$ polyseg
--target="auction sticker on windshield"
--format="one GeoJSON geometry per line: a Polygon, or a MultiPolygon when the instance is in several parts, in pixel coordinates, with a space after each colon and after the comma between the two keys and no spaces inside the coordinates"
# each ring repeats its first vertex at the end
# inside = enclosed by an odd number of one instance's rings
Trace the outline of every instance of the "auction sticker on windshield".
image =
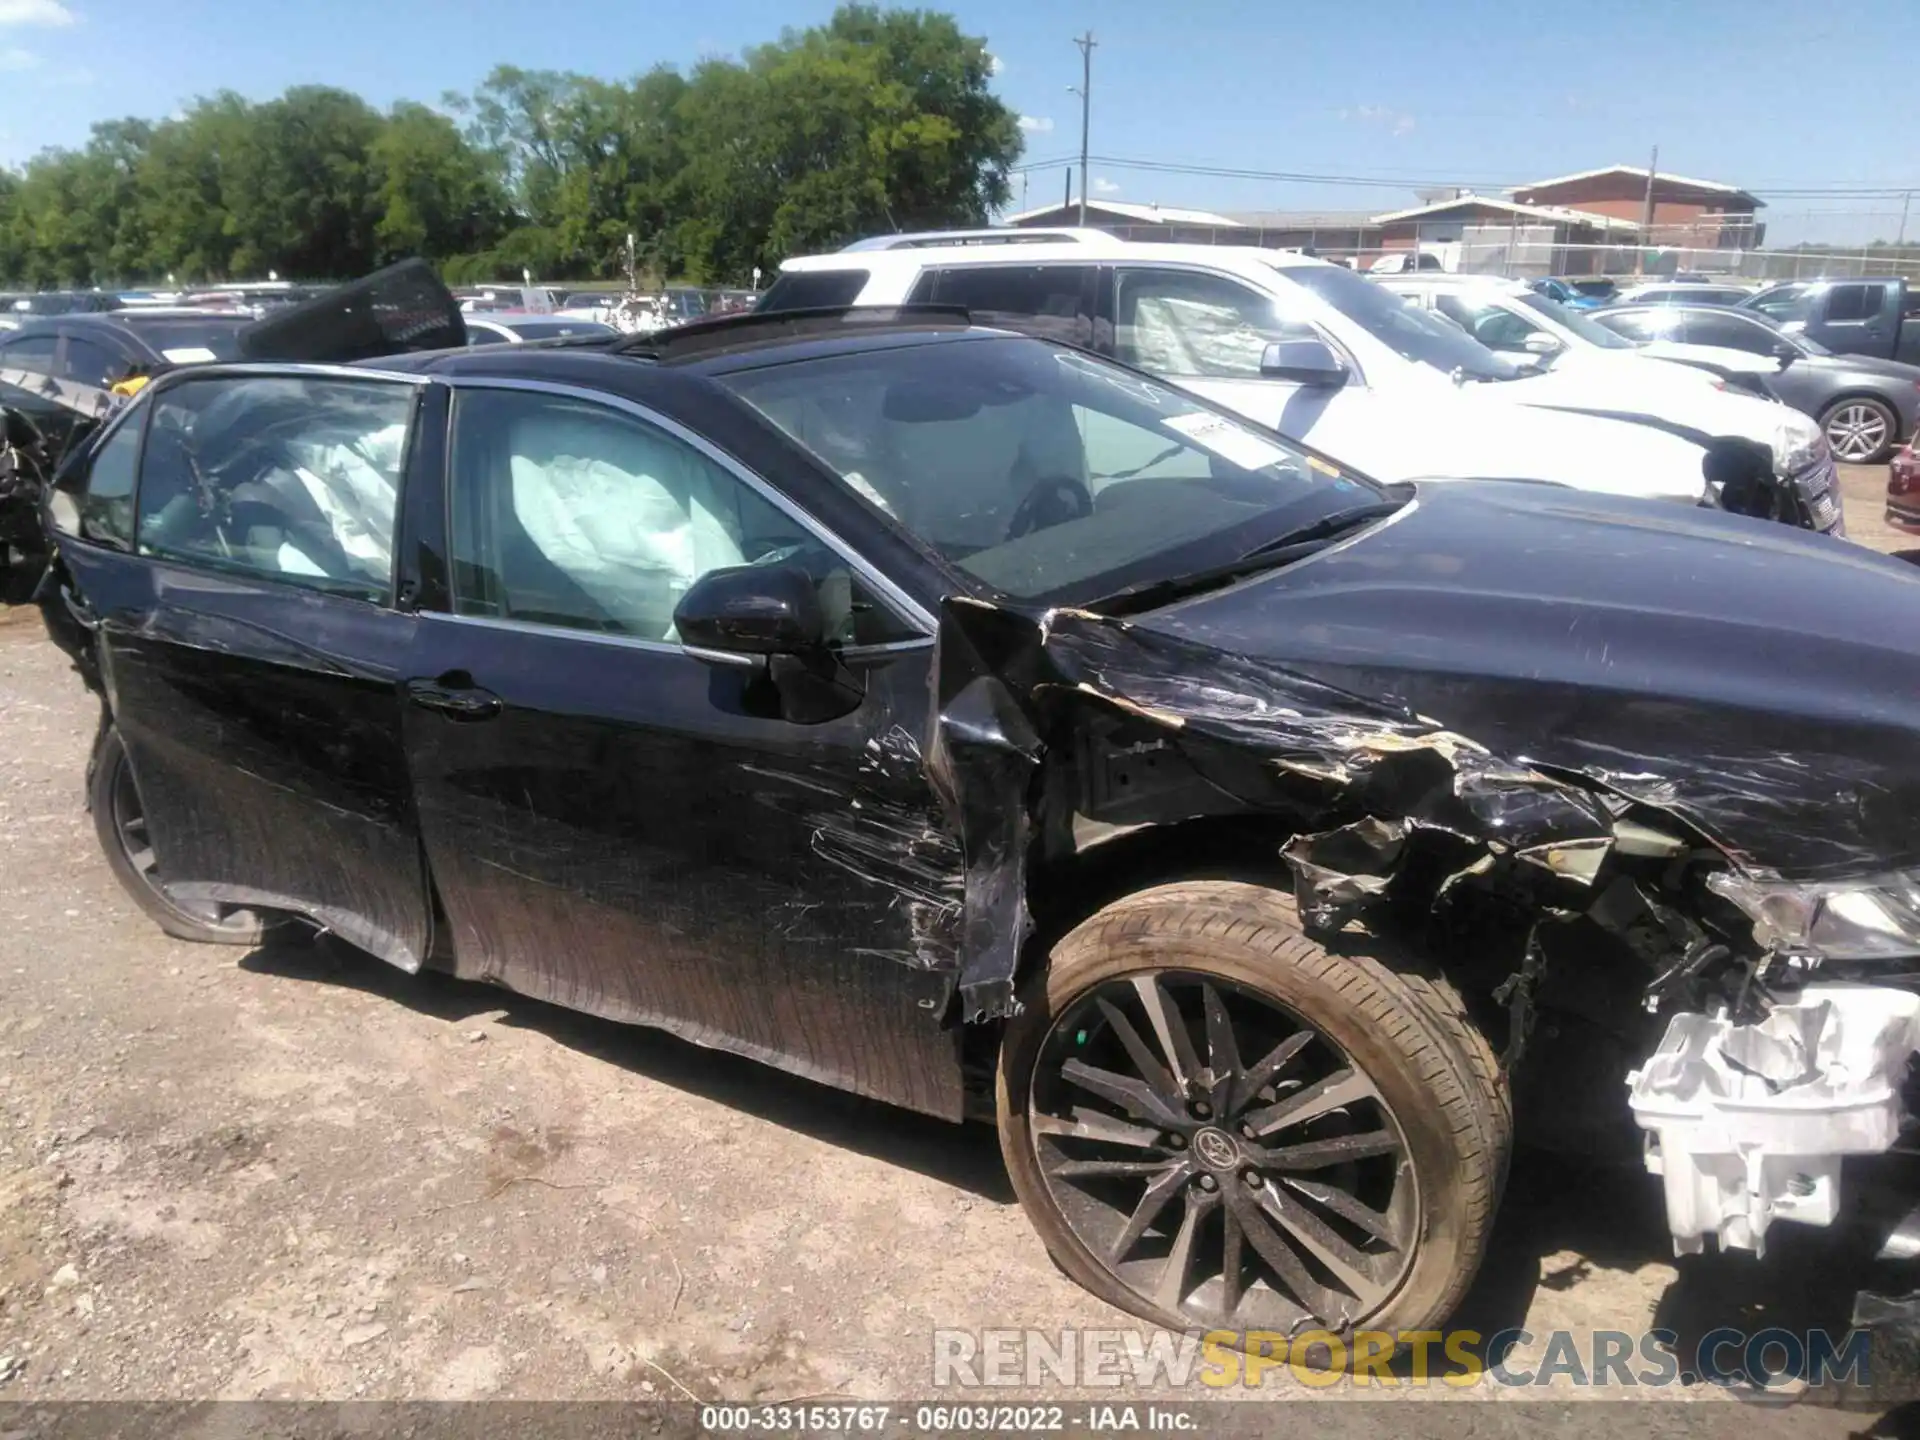
{"type": "Polygon", "coordinates": [[[1204,411],[1167,418],[1163,425],[1224,459],[1248,469],[1257,469],[1289,463],[1293,458],[1293,452],[1267,441],[1236,422],[1204,411]]]}

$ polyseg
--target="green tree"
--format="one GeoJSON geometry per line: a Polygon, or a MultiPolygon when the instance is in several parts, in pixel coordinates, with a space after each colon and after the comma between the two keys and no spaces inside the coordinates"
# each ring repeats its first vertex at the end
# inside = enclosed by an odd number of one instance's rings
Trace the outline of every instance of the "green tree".
{"type": "Polygon", "coordinates": [[[829,22],[750,51],[742,64],[709,61],[694,72],[682,107],[686,156],[678,246],[692,275],[736,281],[797,251],[830,248],[858,235],[897,229],[979,224],[1008,196],[1007,174],[1022,145],[1015,115],[987,90],[992,67],[983,40],[961,34],[950,17],[922,12],[885,12],[859,5],[841,7],[829,22]]]}
{"type": "Polygon", "coordinates": [[[416,103],[402,102],[394,106],[370,150],[378,218],[373,231],[379,260],[384,263],[418,254],[437,261],[489,248],[505,230],[508,209],[495,166],[465,140],[449,117],[416,103]]]}
{"type": "Polygon", "coordinates": [[[83,149],[45,151],[17,173],[0,171],[0,235],[8,278],[42,285],[212,280],[278,273],[312,279],[351,276],[410,253],[439,261],[449,277],[619,275],[629,233],[650,270],[734,282],[791,254],[885,229],[979,223],[1008,196],[1007,173],[1021,146],[1014,115],[991,94],[989,55],[947,15],[852,4],[825,23],[684,74],[664,65],[622,82],[501,65],[470,96],[446,98],[459,120],[407,101],[383,114],[339,88],[302,85],[262,104],[222,91],[159,123],[127,118],[97,124],[83,149]]]}

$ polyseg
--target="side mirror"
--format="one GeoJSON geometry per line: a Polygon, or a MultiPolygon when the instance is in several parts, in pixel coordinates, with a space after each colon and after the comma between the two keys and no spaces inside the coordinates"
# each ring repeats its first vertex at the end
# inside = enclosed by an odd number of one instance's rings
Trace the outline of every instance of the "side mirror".
{"type": "Polygon", "coordinates": [[[1790,364],[1799,357],[1800,351],[1793,345],[1785,340],[1776,342],[1771,348],[1770,355],[1782,363],[1782,368],[1790,364]]]}
{"type": "Polygon", "coordinates": [[[1349,372],[1347,368],[1324,342],[1316,338],[1269,343],[1263,351],[1260,368],[1261,378],[1284,380],[1315,388],[1339,388],[1347,382],[1349,372]]]}
{"type": "Polygon", "coordinates": [[[804,571],[790,566],[746,565],[712,570],[693,583],[674,610],[674,623],[682,645],[700,658],[711,658],[721,663],[754,664],[759,657],[799,654],[823,648],[826,640],[826,621],[815,583],[804,571]]]}
{"type": "Polygon", "coordinates": [[[1529,332],[1523,342],[1523,348],[1527,353],[1540,356],[1549,356],[1559,353],[1561,344],[1550,334],[1540,331],[1529,332]]]}

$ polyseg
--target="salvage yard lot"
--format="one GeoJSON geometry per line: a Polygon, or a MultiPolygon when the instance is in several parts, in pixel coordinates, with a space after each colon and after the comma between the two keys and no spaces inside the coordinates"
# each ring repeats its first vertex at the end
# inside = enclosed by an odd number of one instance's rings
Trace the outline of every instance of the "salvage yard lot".
{"type": "MultiPolygon", "coordinates": [[[[332,944],[278,944],[254,954],[169,941],[134,911],[100,860],[79,792],[95,709],[29,610],[0,615],[0,982],[0,1398],[927,1398],[934,1329],[1135,1327],[1056,1273],[1012,1198],[989,1128],[953,1128],[671,1040],[437,976],[412,978],[332,944]]],[[[1593,1170],[1530,1154],[1520,1158],[1482,1280],[1457,1322],[1467,1329],[1676,1329],[1685,1343],[1717,1325],[1844,1328],[1860,1259],[1855,1241],[1781,1225],[1764,1265],[1739,1255],[1672,1263],[1656,1183],[1636,1171],[1593,1170]]],[[[1756,1436],[1842,1434],[1868,1422],[1822,1410],[1715,1406],[1716,1427],[1756,1436]]],[[[1886,550],[1907,546],[1879,524],[1883,469],[1844,472],[1850,530],[1886,550]]],[[[1278,1376],[1271,1393],[1305,1393],[1278,1376]]]]}

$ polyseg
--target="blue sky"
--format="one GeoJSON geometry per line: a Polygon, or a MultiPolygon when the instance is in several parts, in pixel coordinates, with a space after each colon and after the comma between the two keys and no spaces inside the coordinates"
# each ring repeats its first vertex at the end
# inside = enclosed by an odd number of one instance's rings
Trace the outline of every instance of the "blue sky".
{"type": "MultiPolygon", "coordinates": [[[[969,0],[952,8],[1000,59],[999,93],[1028,119],[1031,160],[1077,152],[1079,56],[1071,37],[1090,26],[1096,32],[1092,150],[1113,157],[1382,180],[1375,188],[1154,173],[1098,163],[1094,191],[1129,200],[1225,208],[1398,209],[1420,184],[1455,181],[1487,188],[1620,162],[1642,164],[1657,143],[1662,169],[1772,191],[1920,185],[1920,128],[1912,124],[1920,14],[1917,0],[1857,0],[1832,8],[1797,0],[1613,0],[1609,3],[1377,0],[1357,4],[1222,0],[969,0]]],[[[195,96],[228,87],[261,98],[296,83],[325,82],[356,90],[377,104],[469,88],[499,61],[615,77],[737,50],[831,13],[831,0],[543,0],[161,0],[0,0],[0,158],[18,163],[44,146],[80,144],[93,121],[128,114],[163,116],[195,96]]],[[[1819,195],[1776,198],[1768,213],[1775,241],[1892,237],[1901,201],[1819,195]]],[[[1028,195],[1035,205],[1062,192],[1059,166],[1030,176],[1028,195]]]]}

